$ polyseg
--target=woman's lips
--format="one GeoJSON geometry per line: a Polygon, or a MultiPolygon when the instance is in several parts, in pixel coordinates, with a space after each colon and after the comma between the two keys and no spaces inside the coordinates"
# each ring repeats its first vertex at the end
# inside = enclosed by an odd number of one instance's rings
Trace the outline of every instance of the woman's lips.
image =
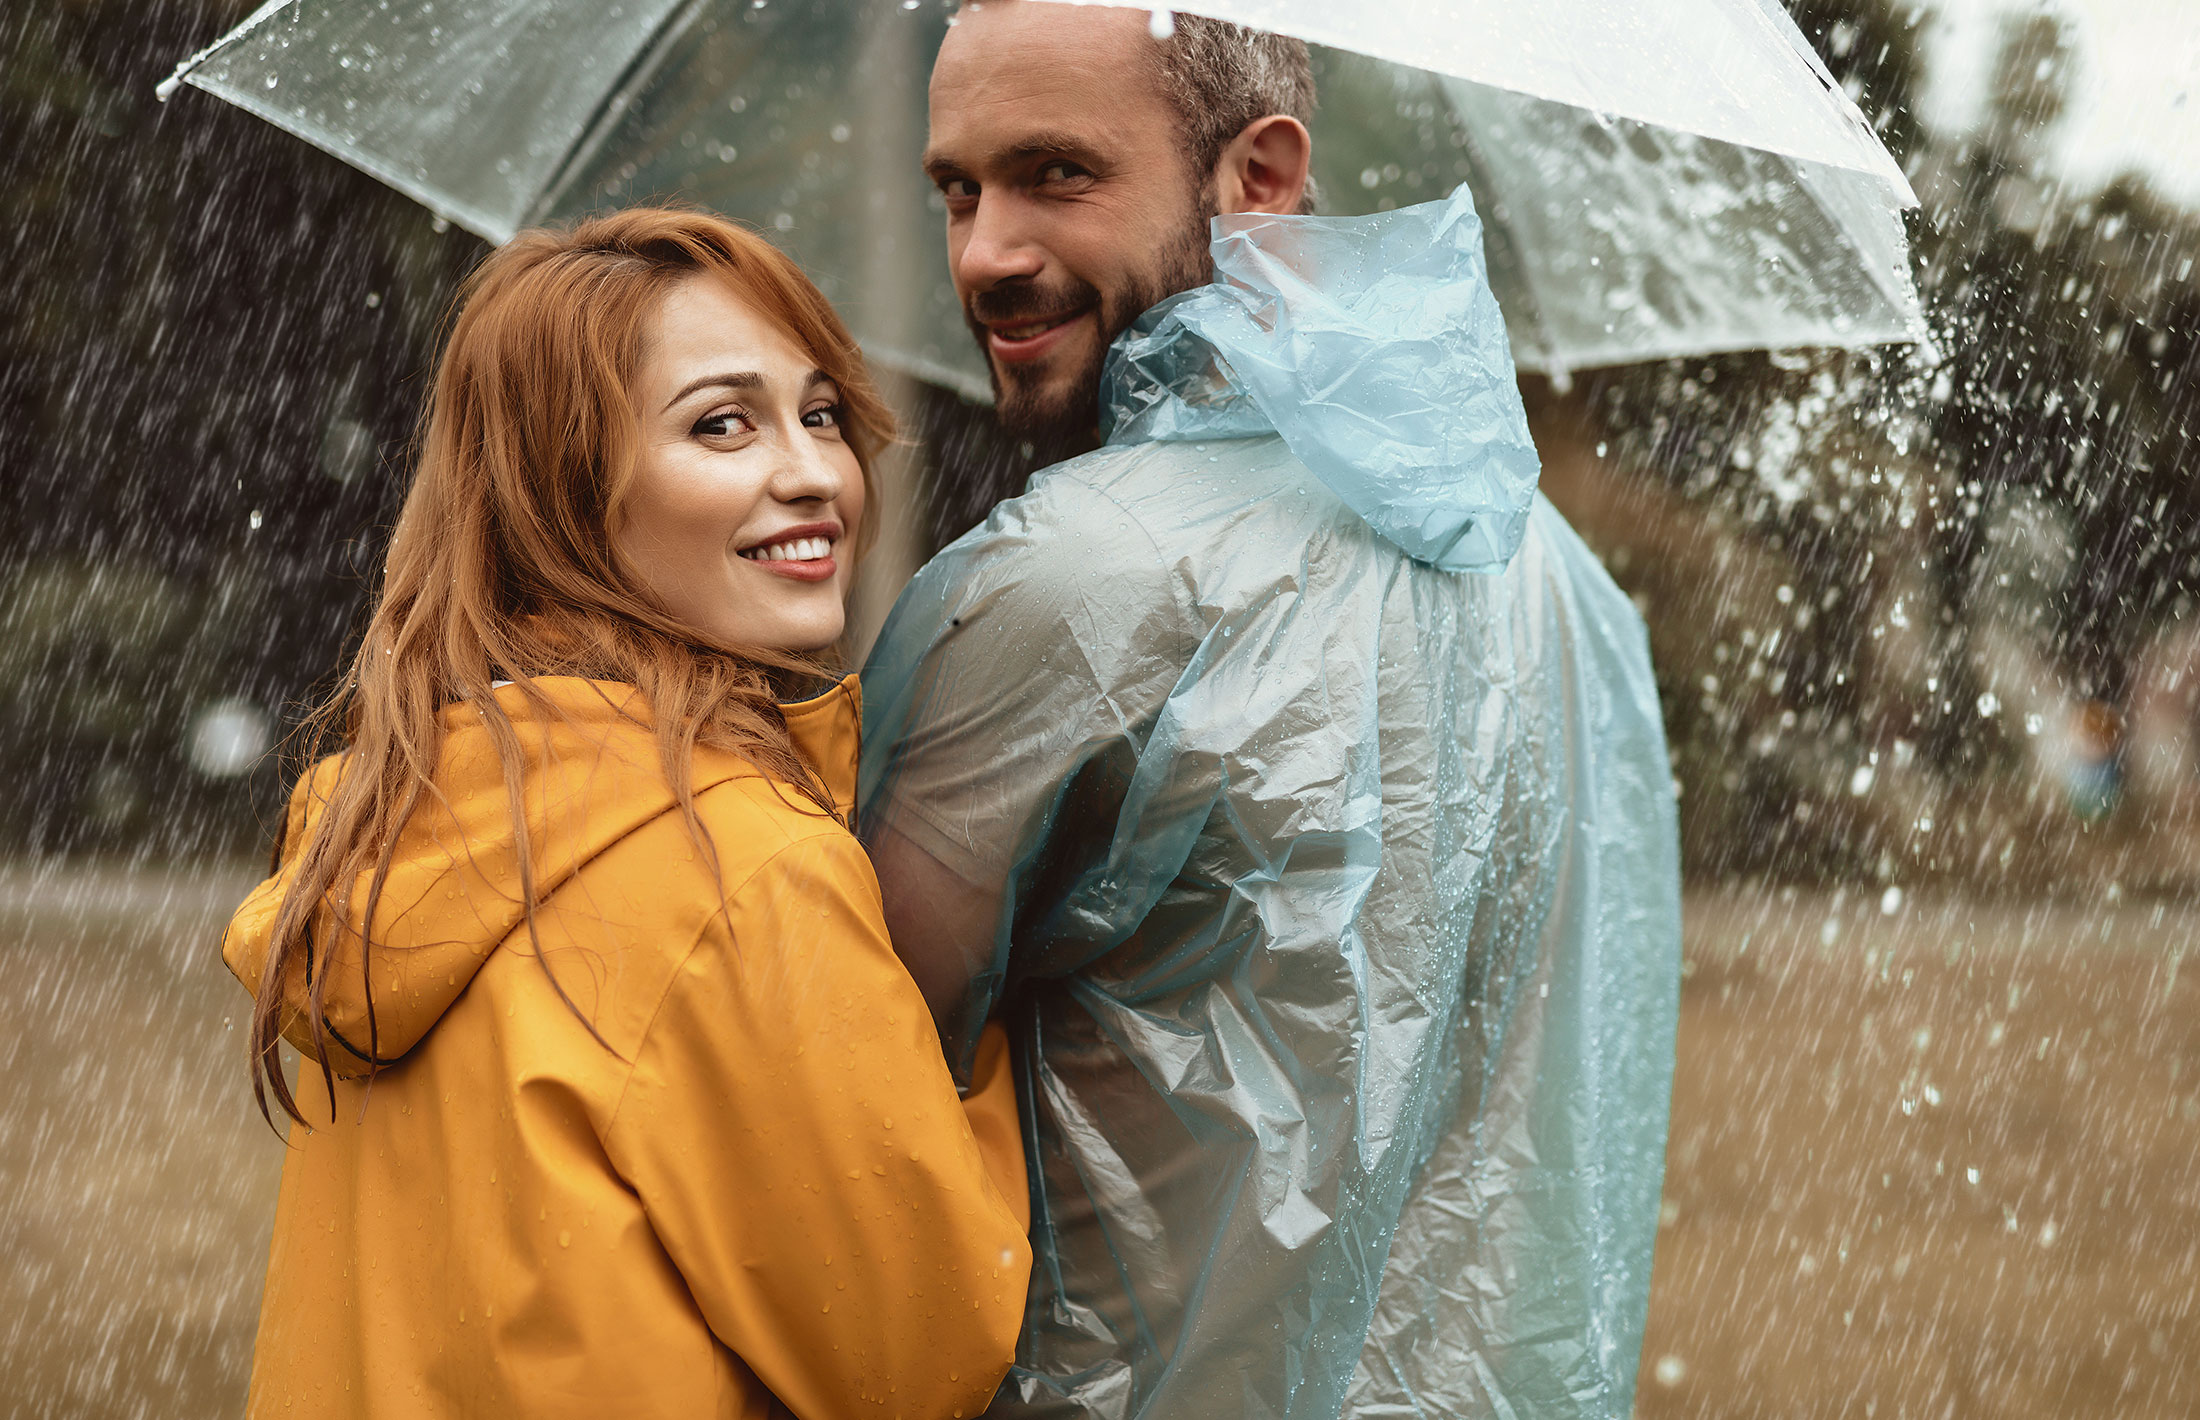
{"type": "Polygon", "coordinates": [[[739,557],[768,572],[798,581],[817,582],[831,579],[837,571],[837,563],[832,554],[836,538],[818,534],[790,536],[740,552],[739,557]]]}
{"type": "Polygon", "coordinates": [[[994,357],[1008,363],[1020,363],[1039,359],[1048,354],[1092,314],[1089,310],[1056,319],[1051,323],[1046,319],[1010,324],[988,326],[988,348],[994,357]]]}
{"type": "Polygon", "coordinates": [[[837,562],[829,555],[819,559],[801,560],[760,561],[755,563],[767,572],[794,580],[808,582],[821,582],[831,579],[837,571],[837,562]]]}

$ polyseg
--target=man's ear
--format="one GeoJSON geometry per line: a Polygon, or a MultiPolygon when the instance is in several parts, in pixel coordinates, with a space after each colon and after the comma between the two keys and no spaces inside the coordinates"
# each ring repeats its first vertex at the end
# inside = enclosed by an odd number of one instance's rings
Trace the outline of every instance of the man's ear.
{"type": "Polygon", "coordinates": [[[1311,155],[1311,138],[1304,124],[1288,115],[1272,114],[1251,122],[1226,148],[1215,170],[1218,212],[1287,214],[1299,212],[1307,185],[1311,155]]]}

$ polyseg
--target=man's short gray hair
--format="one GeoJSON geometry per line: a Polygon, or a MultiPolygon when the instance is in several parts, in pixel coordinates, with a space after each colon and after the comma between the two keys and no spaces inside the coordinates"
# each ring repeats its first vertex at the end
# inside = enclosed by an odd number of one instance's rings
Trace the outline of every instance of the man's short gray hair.
{"type": "MultiPolygon", "coordinates": [[[[1173,17],[1174,34],[1158,42],[1158,75],[1163,96],[1179,120],[1179,143],[1197,183],[1206,184],[1230,143],[1252,123],[1270,114],[1282,114],[1310,124],[1317,99],[1309,50],[1304,41],[1201,16],[1180,14],[1173,17]]],[[[1304,208],[1312,211],[1313,191],[1310,178],[1304,208]]]]}

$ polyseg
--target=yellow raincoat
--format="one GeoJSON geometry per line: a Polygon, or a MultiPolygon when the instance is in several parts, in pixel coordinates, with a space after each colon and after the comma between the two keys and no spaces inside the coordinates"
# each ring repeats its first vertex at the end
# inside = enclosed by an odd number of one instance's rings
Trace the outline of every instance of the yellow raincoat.
{"type": "MultiPolygon", "coordinates": [[[[390,1062],[369,1082],[362,1059],[333,1044],[334,1118],[314,1064],[303,1068],[299,1098],[315,1128],[293,1127],[273,1239],[248,1409],[254,1417],[765,1417],[776,1399],[800,1417],[949,1417],[979,1412],[1011,1361],[1029,1274],[1026,1179],[1004,1046],[993,1039],[970,1098],[959,1102],[924,1002],[889,946],[872,869],[855,838],[727,752],[697,753],[695,805],[715,847],[728,911],[664,781],[639,697],[624,685],[544,678],[556,715],[542,716],[511,686],[497,692],[521,733],[538,897],[539,956],[523,924],[509,800],[478,710],[450,707],[438,790],[401,837],[373,930],[372,1029],[356,950],[336,954],[325,1002],[340,1041],[390,1062]],[[552,975],[602,1040],[559,997],[552,975]]],[[[844,805],[853,793],[859,710],[854,680],[786,712],[798,746],[844,805]]],[[[287,876],[278,874],[242,904],[223,945],[229,967],[256,989],[287,876]]],[[[287,843],[302,842],[327,765],[293,796],[287,843]]]]}

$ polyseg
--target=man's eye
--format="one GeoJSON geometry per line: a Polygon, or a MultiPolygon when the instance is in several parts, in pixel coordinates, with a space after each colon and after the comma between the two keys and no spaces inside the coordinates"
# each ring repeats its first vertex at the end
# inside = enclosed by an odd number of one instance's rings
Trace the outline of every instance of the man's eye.
{"type": "Polygon", "coordinates": [[[940,184],[940,190],[943,195],[951,199],[964,200],[976,199],[979,195],[978,184],[968,179],[950,179],[940,184]]]}
{"type": "Polygon", "coordinates": [[[1085,170],[1073,163],[1065,162],[1056,162],[1049,164],[1041,170],[1040,181],[1050,183],[1071,181],[1088,175],[1085,170]]]}

